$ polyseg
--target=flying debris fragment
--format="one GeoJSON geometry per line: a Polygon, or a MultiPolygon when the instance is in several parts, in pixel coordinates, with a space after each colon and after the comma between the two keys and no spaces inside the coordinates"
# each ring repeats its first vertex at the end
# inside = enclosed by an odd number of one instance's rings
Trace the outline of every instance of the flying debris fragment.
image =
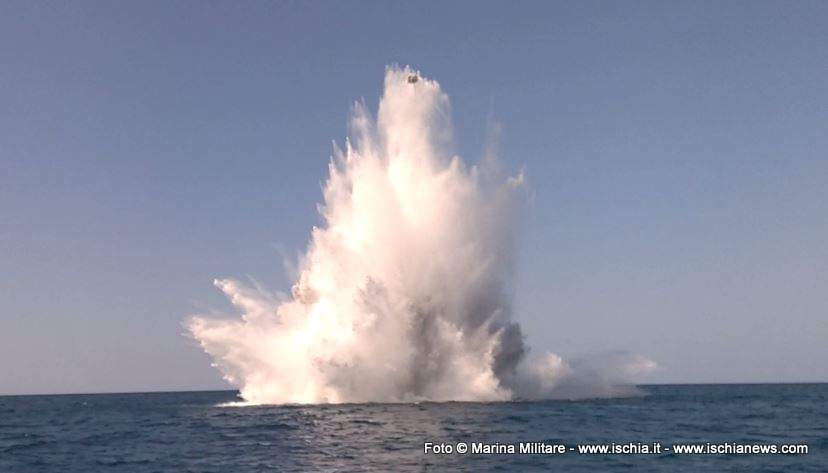
{"type": "Polygon", "coordinates": [[[413,84],[418,82],[419,78],[418,75],[414,74],[412,74],[408,76],[407,81],[409,84],[413,84]]]}

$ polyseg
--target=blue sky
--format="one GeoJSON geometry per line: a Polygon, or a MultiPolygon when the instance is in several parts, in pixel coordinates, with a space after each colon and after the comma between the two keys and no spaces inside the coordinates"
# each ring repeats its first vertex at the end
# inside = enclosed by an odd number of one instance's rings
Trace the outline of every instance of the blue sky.
{"type": "Polygon", "coordinates": [[[524,169],[534,197],[526,207],[520,238],[516,312],[534,349],[570,356],[623,349],[649,356],[661,365],[652,382],[828,381],[828,95],[828,6],[821,2],[453,2],[273,3],[259,2],[3,2],[0,9],[0,335],[0,393],[118,391],[225,387],[207,356],[183,335],[182,321],[188,314],[228,308],[212,278],[252,276],[271,288],[289,288],[280,255],[294,256],[305,248],[334,140],[344,141],[350,104],[361,98],[375,108],[386,64],[408,64],[437,79],[451,98],[458,153],[471,163],[481,156],[491,116],[501,127],[500,157],[508,170],[524,169]]]}

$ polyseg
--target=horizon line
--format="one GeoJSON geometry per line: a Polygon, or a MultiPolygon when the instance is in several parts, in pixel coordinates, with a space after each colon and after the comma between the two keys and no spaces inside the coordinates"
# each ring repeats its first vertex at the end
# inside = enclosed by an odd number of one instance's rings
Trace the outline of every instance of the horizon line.
{"type": "MultiPolygon", "coordinates": [[[[57,392],[49,393],[45,392],[25,393],[0,393],[0,398],[4,397],[51,396],[85,396],[108,395],[124,395],[157,394],[196,393],[233,392],[239,393],[240,391],[234,388],[226,389],[192,389],[170,390],[128,391],[109,391],[87,392],[57,392]]],[[[644,383],[629,383],[624,385],[640,387],[655,386],[712,386],[735,385],[795,385],[828,384],[828,381],[755,381],[751,382],[666,382],[644,383]]]]}

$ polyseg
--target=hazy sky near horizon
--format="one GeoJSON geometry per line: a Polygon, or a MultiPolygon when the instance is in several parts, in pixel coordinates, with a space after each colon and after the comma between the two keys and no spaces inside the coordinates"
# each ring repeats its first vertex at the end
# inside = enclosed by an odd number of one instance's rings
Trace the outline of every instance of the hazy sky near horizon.
{"type": "Polygon", "coordinates": [[[525,207],[518,252],[516,314],[533,349],[571,356],[621,349],[646,355],[660,364],[652,382],[733,382],[828,381],[828,4],[824,2],[440,2],[13,2],[0,5],[0,393],[80,392],[223,388],[227,386],[180,324],[189,314],[228,310],[228,304],[211,283],[215,277],[253,278],[269,288],[287,291],[292,283],[281,261],[305,250],[334,141],[344,142],[350,105],[362,97],[375,110],[386,64],[409,65],[438,80],[451,99],[458,153],[469,163],[481,158],[491,117],[500,125],[500,156],[506,170],[524,169],[533,197],[525,207]]]}

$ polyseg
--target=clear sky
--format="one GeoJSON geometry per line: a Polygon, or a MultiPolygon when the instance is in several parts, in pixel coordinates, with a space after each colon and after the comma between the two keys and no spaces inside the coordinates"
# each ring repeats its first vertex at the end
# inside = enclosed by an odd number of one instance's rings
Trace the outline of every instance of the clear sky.
{"type": "Polygon", "coordinates": [[[822,2],[305,2],[7,2],[0,8],[0,393],[119,391],[222,388],[226,386],[194,341],[183,336],[182,320],[191,313],[228,309],[212,279],[252,276],[269,287],[285,290],[290,286],[280,255],[294,256],[304,249],[310,228],[320,222],[315,210],[334,141],[343,142],[351,102],[361,98],[375,108],[386,64],[409,64],[439,81],[451,98],[458,151],[468,162],[480,159],[491,116],[501,125],[500,155],[508,170],[524,168],[532,194],[520,235],[516,309],[533,348],[569,356],[619,349],[646,355],[659,363],[654,382],[828,381],[828,66],[828,3],[822,2]]]}

